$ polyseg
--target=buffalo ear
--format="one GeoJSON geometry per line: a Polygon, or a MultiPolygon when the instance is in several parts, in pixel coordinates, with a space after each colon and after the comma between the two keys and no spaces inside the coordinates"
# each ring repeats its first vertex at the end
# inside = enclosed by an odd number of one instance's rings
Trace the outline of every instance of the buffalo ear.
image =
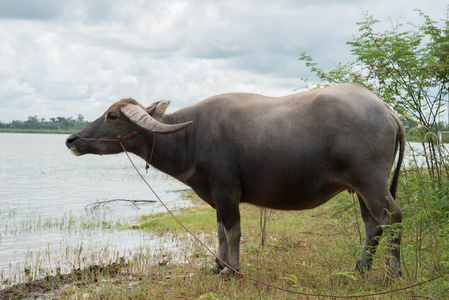
{"type": "Polygon", "coordinates": [[[147,113],[153,117],[155,119],[159,121],[161,119],[170,103],[170,101],[168,100],[161,100],[163,101],[159,101],[152,104],[146,108],[147,113]]]}

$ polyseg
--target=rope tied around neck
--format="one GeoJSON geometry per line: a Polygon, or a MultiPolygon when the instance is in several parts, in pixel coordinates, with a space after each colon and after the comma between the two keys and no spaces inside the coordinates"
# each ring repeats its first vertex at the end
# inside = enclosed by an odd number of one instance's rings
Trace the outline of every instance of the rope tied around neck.
{"type": "Polygon", "coordinates": [[[143,128],[142,130],[136,131],[133,132],[128,134],[123,137],[119,136],[118,139],[119,143],[120,142],[125,139],[130,138],[134,136],[143,131],[143,128]]]}
{"type": "MultiPolygon", "coordinates": [[[[116,142],[120,143],[121,146],[126,154],[127,154],[127,152],[123,144],[122,143],[123,140],[133,137],[140,133],[144,131],[144,129],[140,129],[142,130],[132,132],[124,136],[119,136],[115,139],[106,139],[86,138],[78,138],[78,139],[86,141],[95,141],[112,142],[116,142]]],[[[153,140],[152,147],[149,159],[146,162],[145,169],[147,174],[150,166],[150,163],[152,159],[154,151],[156,135],[157,134],[153,133],[153,140]]]]}

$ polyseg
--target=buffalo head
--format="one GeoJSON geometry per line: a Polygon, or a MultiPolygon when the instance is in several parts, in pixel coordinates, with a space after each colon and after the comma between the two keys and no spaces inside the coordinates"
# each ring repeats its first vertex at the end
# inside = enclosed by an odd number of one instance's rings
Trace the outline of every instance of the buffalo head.
{"type": "Polygon", "coordinates": [[[160,101],[155,103],[147,108],[144,107],[134,99],[123,99],[113,104],[101,117],[67,138],[66,144],[73,154],[78,155],[89,154],[97,154],[101,155],[108,154],[113,154],[121,152],[122,148],[119,143],[112,143],[106,140],[118,139],[132,133],[143,131],[160,134],[167,134],[176,132],[190,125],[193,122],[188,122],[177,124],[165,124],[160,121],[170,101],[160,101]]]}

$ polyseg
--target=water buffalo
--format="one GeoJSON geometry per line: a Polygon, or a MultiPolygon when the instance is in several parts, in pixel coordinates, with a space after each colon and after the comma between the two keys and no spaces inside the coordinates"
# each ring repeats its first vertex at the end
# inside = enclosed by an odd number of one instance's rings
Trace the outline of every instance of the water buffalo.
{"type": "MultiPolygon", "coordinates": [[[[405,146],[403,126],[397,116],[374,94],[358,84],[345,84],[279,97],[268,97],[256,94],[236,93],[217,95],[167,115],[163,114],[170,102],[166,101],[157,102],[146,108],[133,99],[123,99],[115,103],[99,118],[67,139],[66,145],[75,155],[92,154],[114,154],[122,151],[121,144],[87,139],[113,139],[137,131],[142,132],[122,141],[126,149],[148,161],[152,152],[153,137],[156,138],[151,164],[189,186],[217,211],[218,256],[235,269],[239,269],[239,248],[241,235],[239,205],[244,202],[272,209],[291,210],[311,209],[324,203],[343,191],[353,191],[357,194],[366,230],[366,239],[355,268],[362,272],[369,270],[378,240],[386,226],[402,222],[402,212],[394,199],[405,146]],[[390,189],[388,183],[398,149],[399,154],[390,189]]],[[[390,236],[391,249],[390,264],[393,274],[400,275],[400,235],[390,236]]],[[[232,270],[217,259],[212,269],[224,277],[232,274],[232,270]]]]}

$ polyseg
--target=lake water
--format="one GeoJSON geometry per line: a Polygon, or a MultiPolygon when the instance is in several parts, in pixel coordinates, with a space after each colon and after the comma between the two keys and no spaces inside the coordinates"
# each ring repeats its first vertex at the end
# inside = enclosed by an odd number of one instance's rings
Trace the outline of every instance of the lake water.
{"type": "MultiPolygon", "coordinates": [[[[131,253],[136,248],[149,246],[156,247],[162,243],[171,243],[148,233],[133,230],[119,229],[117,224],[133,224],[140,216],[166,211],[159,203],[139,204],[139,209],[127,203],[109,205],[94,209],[86,209],[87,206],[96,202],[115,199],[140,200],[157,200],[137,174],[124,154],[105,156],[86,155],[81,157],[72,156],[65,146],[66,135],[0,133],[0,279],[6,283],[13,275],[37,264],[32,271],[37,276],[55,269],[69,270],[87,262],[85,256],[90,256],[90,262],[107,257],[113,258],[131,253]]],[[[149,173],[145,176],[156,192],[171,210],[191,205],[190,201],[182,200],[176,191],[187,189],[185,185],[151,167],[149,173]]],[[[144,173],[145,162],[132,154],[131,156],[139,170],[144,173]]]]}

